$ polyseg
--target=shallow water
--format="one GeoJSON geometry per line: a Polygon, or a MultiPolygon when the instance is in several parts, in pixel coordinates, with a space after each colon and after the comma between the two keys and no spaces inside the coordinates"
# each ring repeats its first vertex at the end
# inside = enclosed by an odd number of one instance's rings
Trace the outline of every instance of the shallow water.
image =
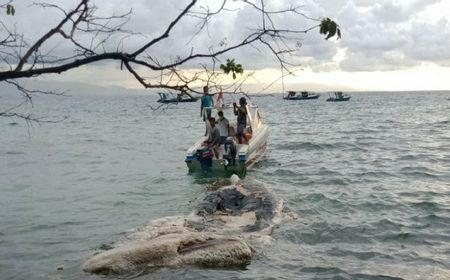
{"type": "MultiPolygon", "coordinates": [[[[245,268],[209,269],[187,267],[154,269],[132,276],[137,279],[437,279],[450,279],[450,109],[449,92],[423,93],[354,93],[350,102],[336,103],[325,102],[325,96],[312,101],[285,101],[279,96],[252,97],[252,101],[260,105],[264,119],[272,126],[266,156],[246,175],[270,185],[284,201],[286,210],[299,215],[299,220],[282,223],[274,232],[272,246],[245,268]]],[[[86,274],[80,269],[82,262],[99,246],[120,240],[128,230],[144,225],[150,220],[164,216],[187,214],[205,194],[205,185],[213,179],[189,175],[184,162],[184,152],[203,132],[203,126],[198,114],[199,104],[182,104],[155,111],[149,107],[155,105],[156,96],[74,97],[69,98],[43,97],[35,99],[33,113],[54,120],[65,120],[57,123],[30,124],[20,121],[0,119],[0,279],[105,279],[98,276],[86,274]]]]}

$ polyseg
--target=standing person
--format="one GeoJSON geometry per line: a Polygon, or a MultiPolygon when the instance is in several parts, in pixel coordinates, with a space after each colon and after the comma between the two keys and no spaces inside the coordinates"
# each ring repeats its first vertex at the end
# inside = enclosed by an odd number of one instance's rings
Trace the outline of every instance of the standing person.
{"type": "Polygon", "coordinates": [[[208,86],[204,86],[203,89],[203,95],[201,98],[201,102],[200,115],[205,123],[205,136],[206,136],[210,133],[211,127],[209,123],[209,119],[211,118],[211,113],[213,105],[213,101],[212,97],[208,94],[208,86]]]}
{"type": "Polygon", "coordinates": [[[246,107],[247,103],[245,97],[241,97],[239,101],[239,108],[235,102],[233,102],[233,107],[234,113],[237,117],[237,135],[238,141],[241,145],[243,143],[244,135],[244,129],[246,128],[247,124],[247,109],[246,107]]]}
{"type": "Polygon", "coordinates": [[[222,89],[218,94],[218,96],[216,100],[216,107],[218,111],[222,111],[223,110],[224,102],[223,94],[222,89]]]}
{"type": "Polygon", "coordinates": [[[219,142],[224,145],[227,138],[229,135],[229,123],[228,119],[224,117],[223,111],[219,111],[218,114],[219,119],[217,124],[220,134],[221,141],[219,142]]]}
{"type": "Polygon", "coordinates": [[[200,116],[204,118],[203,119],[205,122],[211,118],[211,109],[214,105],[213,99],[212,99],[211,95],[208,94],[208,86],[204,86],[203,89],[203,96],[201,97],[201,101],[200,116]]]}
{"type": "Polygon", "coordinates": [[[214,117],[212,117],[208,119],[211,129],[208,138],[204,143],[206,146],[213,150],[214,154],[218,160],[218,149],[220,145],[220,134],[219,130],[216,126],[216,122],[214,117]]]}

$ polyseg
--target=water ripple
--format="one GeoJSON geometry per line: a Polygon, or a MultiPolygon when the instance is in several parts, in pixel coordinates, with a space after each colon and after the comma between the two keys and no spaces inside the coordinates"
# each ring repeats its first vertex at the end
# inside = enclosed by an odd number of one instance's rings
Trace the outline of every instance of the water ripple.
{"type": "MultiPolygon", "coordinates": [[[[268,183],[285,202],[286,210],[299,216],[299,220],[283,222],[273,233],[274,242],[246,268],[220,269],[194,268],[153,269],[132,275],[135,279],[426,279],[450,280],[450,152],[449,118],[448,93],[353,93],[352,101],[344,104],[330,104],[322,99],[310,103],[286,102],[279,94],[250,98],[260,106],[264,118],[271,126],[266,155],[246,176],[268,183]]],[[[28,131],[24,125],[1,120],[0,149],[0,167],[0,241],[1,245],[0,270],[4,279],[97,279],[81,272],[80,265],[91,249],[118,239],[128,230],[162,216],[188,214],[213,178],[188,175],[184,161],[184,152],[204,131],[204,125],[198,115],[198,104],[170,106],[161,111],[150,110],[148,106],[156,104],[154,96],[77,97],[68,99],[36,98],[34,109],[36,114],[66,120],[60,123],[44,124],[28,131]],[[65,268],[60,271],[55,270],[60,264],[65,268]]],[[[232,113],[224,112],[230,120],[232,113]]]]}

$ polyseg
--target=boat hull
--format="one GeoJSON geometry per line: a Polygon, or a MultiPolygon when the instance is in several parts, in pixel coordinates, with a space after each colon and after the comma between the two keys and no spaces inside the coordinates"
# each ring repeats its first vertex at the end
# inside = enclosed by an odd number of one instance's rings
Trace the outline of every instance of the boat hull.
{"type": "Polygon", "coordinates": [[[331,102],[336,102],[349,101],[351,97],[349,96],[350,97],[336,98],[331,97],[326,100],[326,101],[331,102]]]}
{"type": "Polygon", "coordinates": [[[176,99],[169,99],[157,100],[158,103],[165,103],[163,104],[172,103],[180,103],[191,102],[195,102],[199,99],[196,97],[195,98],[189,99],[179,99],[181,100],[174,98],[176,99]]]}
{"type": "Polygon", "coordinates": [[[288,100],[308,100],[317,99],[321,96],[319,95],[311,95],[306,97],[299,96],[291,97],[285,96],[287,97],[283,97],[283,99],[288,100]]]}
{"type": "Polygon", "coordinates": [[[246,171],[252,167],[257,162],[261,159],[265,152],[269,133],[268,125],[262,123],[259,128],[253,132],[253,134],[248,144],[237,144],[237,150],[235,159],[229,159],[225,153],[223,145],[219,146],[219,158],[214,157],[206,160],[200,159],[196,156],[196,152],[201,146],[201,144],[206,138],[201,139],[188,150],[185,162],[186,162],[189,172],[196,172],[220,174],[225,174],[232,173],[241,175],[245,175],[246,171]]]}

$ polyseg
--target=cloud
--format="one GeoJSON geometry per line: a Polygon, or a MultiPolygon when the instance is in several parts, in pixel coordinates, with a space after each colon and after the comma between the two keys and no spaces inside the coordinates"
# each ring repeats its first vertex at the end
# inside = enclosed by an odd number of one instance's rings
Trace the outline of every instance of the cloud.
{"type": "Polygon", "coordinates": [[[424,62],[432,62],[439,65],[450,66],[450,23],[446,18],[442,18],[435,23],[423,22],[416,22],[411,25],[411,39],[405,51],[406,55],[417,61],[424,62]]]}
{"type": "MultiPolygon", "coordinates": [[[[299,49],[289,54],[280,55],[282,58],[291,63],[296,65],[300,64],[311,67],[317,66],[332,59],[337,54],[337,46],[331,41],[326,41],[323,35],[319,35],[318,27],[306,33],[291,34],[287,35],[291,40],[284,40],[285,45],[279,43],[275,44],[269,38],[268,41],[274,46],[280,46],[291,49],[299,49]]],[[[271,14],[271,22],[279,29],[286,29],[299,31],[303,31],[318,25],[321,18],[325,15],[323,9],[313,0],[304,1],[300,10],[305,13],[306,18],[295,13],[271,14]],[[308,19],[314,18],[318,20],[308,19]]],[[[232,55],[253,69],[259,69],[271,67],[279,67],[279,62],[267,46],[254,44],[253,46],[243,48],[231,54],[232,55]]],[[[237,11],[233,24],[234,26],[231,32],[230,36],[241,38],[263,25],[261,15],[250,6],[246,6],[237,11]]],[[[266,10],[281,10],[298,6],[298,1],[273,1],[269,3],[277,3],[276,7],[266,7],[266,10]]],[[[266,24],[270,21],[266,20],[266,24]]]]}
{"type": "Polygon", "coordinates": [[[402,69],[426,62],[432,62],[438,65],[447,65],[450,58],[449,51],[444,46],[450,44],[449,27],[448,19],[442,18],[434,23],[417,15],[422,10],[441,1],[385,1],[368,6],[358,6],[355,1],[350,1],[341,10],[337,19],[343,30],[343,38],[341,45],[346,51],[346,56],[340,63],[341,69],[345,71],[369,71],[402,69]]]}
{"type": "MultiPolygon", "coordinates": [[[[184,18],[171,32],[168,38],[160,42],[150,49],[147,54],[162,63],[170,63],[178,58],[189,55],[191,51],[205,54],[219,49],[221,45],[231,46],[243,40],[246,36],[262,26],[262,18],[259,12],[249,5],[239,1],[227,1],[227,10],[212,18],[201,32],[197,34],[202,21],[194,16],[184,18]]],[[[133,10],[129,21],[124,29],[132,31],[139,35],[128,37],[124,40],[122,35],[114,35],[109,38],[110,42],[98,47],[98,52],[121,50],[132,52],[136,50],[146,42],[162,34],[171,22],[190,1],[186,0],[175,1],[157,0],[150,1],[142,0],[119,1],[115,0],[95,0],[91,2],[98,7],[97,12],[100,16],[118,15],[133,10]]],[[[7,18],[9,26],[17,26],[17,30],[25,35],[27,42],[31,44],[53,27],[63,18],[63,13],[56,9],[31,6],[19,0],[15,5],[18,12],[15,17],[7,18]]],[[[294,55],[285,57],[292,63],[306,62],[318,65],[332,58],[336,53],[336,46],[324,40],[323,36],[319,36],[317,29],[307,34],[297,36],[296,40],[287,43],[287,47],[294,48],[301,44],[301,50],[294,55]]],[[[272,67],[278,67],[279,63],[267,46],[255,44],[229,54],[232,57],[253,69],[272,67]]],[[[277,28],[287,29],[304,30],[319,23],[292,13],[270,15],[277,28]]],[[[73,55],[73,44],[64,41],[58,35],[57,38],[49,41],[41,51],[56,57],[73,55]]],[[[312,0],[306,0],[302,10],[309,16],[319,18],[324,15],[324,10],[312,0]]],[[[266,1],[266,10],[286,9],[292,6],[298,6],[298,1],[290,0],[282,1],[266,1]]],[[[221,1],[200,0],[194,11],[217,10],[221,1]]],[[[60,0],[47,0],[52,4],[56,4],[68,10],[73,9],[78,1],[60,0]]],[[[93,40],[87,35],[82,35],[78,38],[86,45],[95,45],[101,42],[103,37],[99,36],[93,40]]],[[[199,67],[199,62],[185,64],[186,67],[199,67]]],[[[225,54],[222,59],[229,58],[225,54]]],[[[200,63],[208,62],[201,59],[200,63]]],[[[254,2],[259,5],[259,1],[254,2]]]]}
{"type": "MultiPolygon", "coordinates": [[[[302,46],[294,55],[285,55],[286,60],[317,72],[344,71],[350,72],[369,71],[389,71],[402,70],[428,63],[450,67],[450,3],[442,0],[382,0],[378,1],[368,0],[305,0],[301,2],[302,10],[307,17],[318,18],[328,16],[337,21],[341,28],[343,38],[338,41],[331,39],[326,41],[316,28],[306,34],[301,34],[286,46],[293,47],[302,46]]],[[[201,33],[196,34],[201,22],[195,16],[185,18],[173,29],[168,38],[150,49],[147,54],[161,62],[167,63],[193,52],[207,53],[222,46],[234,44],[262,25],[262,19],[259,13],[241,1],[228,1],[229,9],[219,16],[213,18],[201,33]]],[[[125,28],[139,34],[128,38],[122,42],[120,36],[113,36],[110,44],[104,46],[106,51],[115,51],[121,41],[125,51],[132,52],[145,42],[160,35],[170,23],[190,1],[186,0],[131,0],[127,1],[111,0],[95,0],[100,15],[120,14],[132,9],[133,13],[125,28]]],[[[63,17],[60,11],[49,9],[43,9],[32,6],[26,1],[15,1],[16,16],[1,18],[8,26],[16,26],[31,42],[42,35],[63,17]]],[[[221,57],[222,61],[228,58],[234,58],[247,69],[256,69],[279,68],[279,62],[265,45],[253,45],[232,52],[221,57]]],[[[272,18],[277,27],[304,30],[317,24],[319,22],[290,14],[273,14],[272,18]]],[[[45,51],[54,56],[72,55],[72,46],[55,39],[47,45],[45,51]]],[[[277,1],[266,1],[266,9],[279,9],[300,3],[295,0],[281,0],[277,1]]],[[[196,11],[202,11],[208,7],[213,11],[221,1],[211,0],[200,0],[196,11]]],[[[118,81],[126,83],[106,70],[96,77],[107,80],[105,85],[118,81]]],[[[69,0],[49,0],[67,8],[73,8],[77,1],[69,0]]],[[[88,72],[113,66],[116,71],[119,65],[108,63],[99,63],[88,72]]],[[[186,64],[186,68],[199,68],[199,63],[208,63],[210,60],[202,60],[186,64]]],[[[82,75],[83,71],[77,71],[74,75],[84,79],[89,79],[90,75],[82,75]]],[[[90,38],[84,37],[87,43],[90,38]]]]}
{"type": "Polygon", "coordinates": [[[430,6],[440,2],[442,0],[429,0],[425,1],[421,0],[397,1],[389,0],[385,0],[374,4],[373,9],[373,14],[379,21],[392,22],[401,22],[409,20],[412,16],[430,6]]]}

